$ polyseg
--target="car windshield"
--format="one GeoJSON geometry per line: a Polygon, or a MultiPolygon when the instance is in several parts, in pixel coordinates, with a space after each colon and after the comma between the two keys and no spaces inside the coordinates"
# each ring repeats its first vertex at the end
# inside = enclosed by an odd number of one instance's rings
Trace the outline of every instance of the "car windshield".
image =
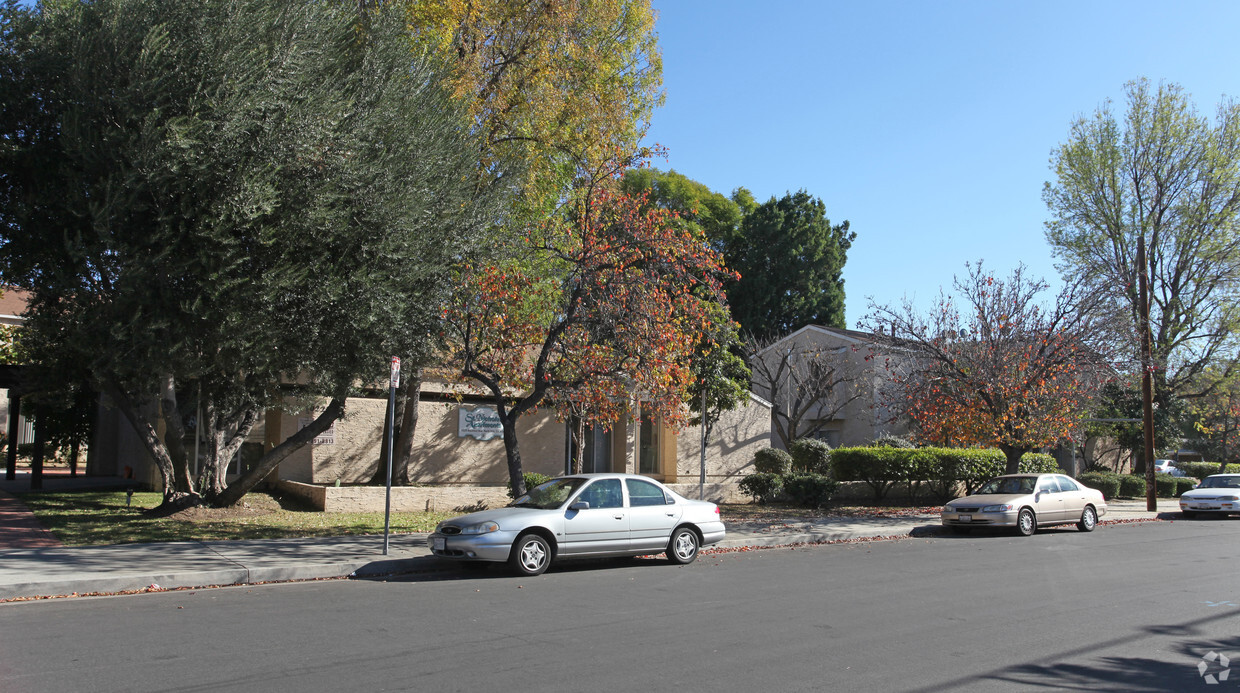
{"type": "Polygon", "coordinates": [[[985,484],[977,491],[977,495],[1004,494],[1028,494],[1033,492],[1036,479],[1032,477],[1010,477],[992,479],[985,484]]]}
{"type": "Polygon", "coordinates": [[[1208,477],[1199,484],[1198,488],[1240,488],[1240,477],[1208,477]]]}
{"type": "Polygon", "coordinates": [[[560,507],[585,480],[580,478],[556,479],[542,484],[532,489],[526,494],[518,498],[512,503],[512,507],[526,507],[544,509],[554,509],[560,507]]]}

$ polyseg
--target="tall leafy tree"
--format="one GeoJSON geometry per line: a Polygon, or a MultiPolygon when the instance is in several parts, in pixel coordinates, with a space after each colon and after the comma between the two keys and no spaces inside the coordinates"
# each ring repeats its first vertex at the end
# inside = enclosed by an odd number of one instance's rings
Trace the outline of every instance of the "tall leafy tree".
{"type": "Polygon", "coordinates": [[[1142,78],[1126,84],[1127,112],[1116,115],[1109,100],[1093,114],[1073,120],[1067,140],[1052,151],[1051,166],[1055,179],[1045,185],[1043,197],[1051,213],[1045,234],[1061,263],[1063,275],[1085,278],[1090,292],[1108,299],[1098,308],[1113,318],[1111,334],[1133,363],[1139,362],[1137,238],[1144,236],[1148,245],[1154,398],[1161,408],[1169,407],[1173,398],[1201,396],[1221,380],[1198,377],[1214,363],[1233,371],[1240,315],[1235,292],[1240,270],[1240,104],[1224,98],[1213,121],[1201,115],[1178,84],[1152,85],[1142,78]]]}
{"type": "Polygon", "coordinates": [[[685,394],[694,381],[689,362],[702,335],[713,330],[711,321],[720,315],[722,267],[719,257],[699,234],[675,222],[670,213],[619,191],[614,177],[587,189],[564,214],[527,230],[505,260],[463,267],[460,286],[447,312],[448,340],[462,377],[480,384],[491,396],[502,424],[510,481],[516,495],[525,492],[516,421],[544,401],[561,404],[582,421],[610,426],[625,413],[634,394],[641,397],[642,407],[674,425],[683,420],[685,394]]]}
{"type": "Polygon", "coordinates": [[[1087,312],[1078,312],[1084,301],[1072,285],[1047,306],[1039,301],[1047,283],[1027,278],[1021,266],[1007,278],[997,278],[978,264],[969,266],[968,276],[955,282],[958,297],[944,295],[925,313],[907,302],[901,307],[875,306],[865,322],[876,333],[891,334],[909,357],[892,369],[893,389],[901,399],[894,403],[913,419],[923,440],[944,445],[984,445],[997,447],[1005,453],[1008,474],[1018,472],[1021,455],[1037,448],[1052,445],[1069,436],[1085,413],[1088,400],[1109,374],[1100,354],[1091,347],[1092,326],[1087,312]]]}
{"type": "Polygon", "coordinates": [[[472,179],[476,148],[462,132],[463,115],[439,85],[443,80],[424,60],[410,60],[404,14],[387,9],[359,10],[359,5],[285,0],[102,0],[90,3],[48,3],[33,9],[6,6],[0,89],[19,98],[6,99],[0,129],[6,147],[0,160],[7,205],[0,213],[0,264],[5,280],[32,291],[32,313],[24,338],[38,361],[84,363],[97,390],[107,393],[136,429],[158,464],[168,503],[203,494],[220,504],[234,503],[297,447],[306,443],[341,415],[353,385],[381,377],[390,353],[428,359],[452,260],[479,230],[501,218],[501,209],[483,204],[472,179]],[[223,470],[265,407],[283,405],[287,383],[306,405],[331,399],[312,424],[273,449],[246,476],[227,484],[223,470]],[[195,479],[182,441],[187,427],[181,401],[201,396],[209,454],[201,476],[195,479]],[[168,432],[158,435],[159,416],[168,432]]]}
{"type": "Polygon", "coordinates": [[[848,221],[833,226],[826,215],[824,202],[802,190],[757,206],[745,215],[738,238],[728,243],[725,249],[725,264],[741,276],[726,287],[733,316],[745,331],[762,340],[793,332],[809,323],[844,328],[844,283],[842,272],[855,233],[850,232],[848,221]]]}

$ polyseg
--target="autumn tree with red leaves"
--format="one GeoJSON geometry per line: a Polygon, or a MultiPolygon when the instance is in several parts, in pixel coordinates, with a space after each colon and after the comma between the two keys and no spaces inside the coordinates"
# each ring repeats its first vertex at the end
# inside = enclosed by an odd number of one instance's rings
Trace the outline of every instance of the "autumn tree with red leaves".
{"type": "Polygon", "coordinates": [[[1020,266],[1005,280],[984,271],[980,263],[967,265],[968,277],[953,282],[960,300],[941,293],[929,315],[920,312],[907,300],[900,309],[872,306],[866,327],[879,334],[891,335],[908,358],[892,360],[890,370],[896,409],[902,409],[914,422],[922,439],[936,444],[994,446],[1005,452],[1007,473],[1017,473],[1021,455],[1037,448],[1051,446],[1069,436],[1086,411],[1087,403],[1109,371],[1089,340],[1094,331],[1081,309],[1081,296],[1069,286],[1047,307],[1037,297],[1048,288],[1044,281],[1028,279],[1020,266]]]}
{"type": "Polygon", "coordinates": [[[722,280],[726,275],[719,254],[708,246],[700,231],[676,222],[675,214],[648,204],[642,195],[628,195],[618,189],[618,165],[598,182],[584,188],[562,212],[540,226],[509,235],[508,246],[489,260],[461,267],[458,293],[445,311],[446,339],[461,378],[479,384],[490,394],[501,421],[510,479],[515,496],[525,492],[516,430],[517,419],[545,402],[554,405],[563,416],[609,427],[627,413],[632,398],[639,395],[643,407],[674,426],[683,423],[685,394],[694,381],[689,363],[700,338],[725,311],[711,310],[723,302],[722,280]]]}

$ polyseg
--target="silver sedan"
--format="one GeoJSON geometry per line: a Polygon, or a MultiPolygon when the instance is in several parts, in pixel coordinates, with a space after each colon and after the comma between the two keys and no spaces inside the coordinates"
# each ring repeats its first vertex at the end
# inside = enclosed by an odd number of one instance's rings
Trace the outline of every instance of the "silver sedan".
{"type": "Polygon", "coordinates": [[[537,486],[508,506],[469,514],[441,522],[427,540],[434,556],[465,561],[506,562],[520,575],[539,575],[556,559],[582,557],[636,556],[665,552],[670,563],[687,564],[696,558],[700,547],[720,542],[726,534],[716,503],[686,499],[649,477],[617,473],[576,475],[558,478],[537,486]]]}
{"type": "Polygon", "coordinates": [[[1067,524],[1076,524],[1081,531],[1089,532],[1095,528],[1099,517],[1105,515],[1107,506],[1101,493],[1061,474],[1020,474],[1000,476],[987,482],[975,494],[954,500],[941,508],[941,524],[954,531],[964,531],[976,527],[1015,527],[1021,535],[1031,536],[1038,527],[1067,524]]]}

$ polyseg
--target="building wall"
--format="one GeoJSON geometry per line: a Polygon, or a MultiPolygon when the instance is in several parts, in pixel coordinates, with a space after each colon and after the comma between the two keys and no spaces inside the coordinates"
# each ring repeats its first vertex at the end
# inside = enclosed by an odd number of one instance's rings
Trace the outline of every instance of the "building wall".
{"type": "MultiPolygon", "coordinates": [[[[706,480],[708,484],[735,484],[752,471],[752,463],[756,451],[771,446],[771,428],[770,407],[764,402],[751,396],[746,406],[723,414],[713,429],[706,446],[706,480]]],[[[699,482],[702,464],[700,433],[697,427],[688,427],[676,439],[677,472],[675,482],[692,484],[699,482]]]]}

